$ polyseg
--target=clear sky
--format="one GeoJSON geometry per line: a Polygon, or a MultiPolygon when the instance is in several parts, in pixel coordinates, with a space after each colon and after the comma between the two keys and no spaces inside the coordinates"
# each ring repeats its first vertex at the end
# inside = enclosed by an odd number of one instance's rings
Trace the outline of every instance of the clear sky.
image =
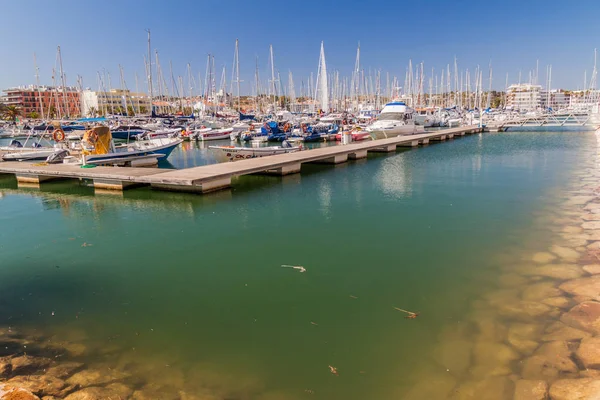
{"type": "Polygon", "coordinates": [[[324,40],[328,71],[339,70],[341,76],[351,76],[355,61],[357,42],[361,43],[361,63],[365,70],[381,70],[383,76],[398,76],[402,85],[409,58],[416,64],[424,61],[427,77],[434,67],[437,74],[457,57],[459,70],[474,70],[477,65],[483,65],[487,88],[487,67],[491,60],[494,72],[493,88],[502,89],[508,72],[510,82],[516,82],[520,71],[525,82],[539,59],[540,83],[546,82],[546,65],[552,64],[552,86],[575,89],[583,86],[585,69],[591,75],[594,48],[600,47],[600,0],[502,0],[492,1],[438,0],[420,1],[382,0],[376,1],[352,0],[343,2],[306,0],[300,1],[255,0],[251,1],[151,0],[90,1],[86,0],[9,0],[1,2],[0,31],[0,88],[35,83],[33,53],[36,52],[41,84],[52,84],[52,69],[56,64],[56,46],[60,45],[68,84],[74,85],[77,75],[83,76],[83,86],[98,90],[97,71],[110,71],[113,88],[119,86],[119,64],[123,66],[127,87],[135,91],[134,73],[138,72],[140,89],[147,90],[144,68],[144,56],[147,52],[146,28],[152,31],[152,51],[158,50],[165,79],[169,80],[169,60],[173,65],[174,75],[187,77],[186,66],[190,62],[194,76],[204,78],[207,53],[214,54],[218,78],[223,65],[227,66],[227,80],[230,81],[235,39],[240,39],[240,67],[243,93],[248,93],[254,80],[255,56],[259,56],[259,69],[263,86],[266,86],[269,43],[274,47],[276,69],[280,71],[283,85],[287,85],[288,70],[293,72],[298,94],[301,81],[317,71],[320,43],[324,40]]]}

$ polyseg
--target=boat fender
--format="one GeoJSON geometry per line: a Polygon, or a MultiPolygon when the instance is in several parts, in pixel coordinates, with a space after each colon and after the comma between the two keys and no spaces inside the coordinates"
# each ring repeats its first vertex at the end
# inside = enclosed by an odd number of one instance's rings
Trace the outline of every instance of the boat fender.
{"type": "Polygon", "coordinates": [[[53,140],[56,142],[62,142],[65,138],[65,134],[63,130],[61,129],[55,129],[52,134],[53,140]]]}

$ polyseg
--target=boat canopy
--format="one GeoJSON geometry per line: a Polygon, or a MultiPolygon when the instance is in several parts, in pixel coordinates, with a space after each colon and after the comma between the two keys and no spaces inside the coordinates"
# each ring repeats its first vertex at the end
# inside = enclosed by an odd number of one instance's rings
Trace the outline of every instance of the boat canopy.
{"type": "Polygon", "coordinates": [[[83,153],[86,155],[96,154],[96,155],[109,153],[111,149],[111,142],[112,136],[109,128],[104,126],[98,126],[85,131],[82,141],[83,147],[83,153]]]}
{"type": "Polygon", "coordinates": [[[106,121],[106,118],[104,117],[99,117],[95,118],[82,118],[77,120],[77,122],[102,122],[106,121]]]}

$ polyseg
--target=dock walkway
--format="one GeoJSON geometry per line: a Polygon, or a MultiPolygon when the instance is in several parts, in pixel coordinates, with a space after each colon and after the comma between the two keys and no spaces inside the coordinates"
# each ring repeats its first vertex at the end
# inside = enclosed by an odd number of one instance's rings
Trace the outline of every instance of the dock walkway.
{"type": "Polygon", "coordinates": [[[47,165],[18,162],[0,162],[0,174],[14,174],[19,183],[39,183],[55,179],[69,179],[92,180],[94,188],[122,190],[130,186],[148,185],[157,189],[204,193],[229,187],[233,177],[257,173],[266,173],[280,175],[300,173],[302,163],[323,163],[336,164],[355,159],[367,158],[367,152],[395,152],[397,147],[414,147],[427,144],[431,141],[442,141],[467,134],[482,132],[476,125],[429,132],[422,134],[402,136],[372,141],[355,142],[350,144],[326,147],[291,153],[226,163],[222,163],[177,170],[142,168],[99,167],[93,168],[82,168],[76,165],[58,164],[47,165]]]}

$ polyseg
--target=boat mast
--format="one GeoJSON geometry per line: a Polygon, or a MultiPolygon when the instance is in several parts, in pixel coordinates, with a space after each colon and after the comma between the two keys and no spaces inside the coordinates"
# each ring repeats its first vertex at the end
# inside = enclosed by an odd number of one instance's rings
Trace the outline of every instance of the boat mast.
{"type": "Polygon", "coordinates": [[[70,117],[70,113],[68,107],[66,92],[66,81],[65,76],[63,71],[62,58],[60,47],[61,46],[57,46],[57,56],[58,54],[60,72],[62,85],[63,101],[66,117],[68,118],[70,117]]]}
{"type": "Polygon", "coordinates": [[[152,58],[151,55],[151,36],[150,29],[147,29],[148,39],[147,38],[148,62],[147,68],[148,76],[148,82],[149,90],[150,102],[152,108],[153,94],[152,70],[151,63],[152,58]]]}
{"type": "Polygon", "coordinates": [[[137,100],[137,112],[140,112],[140,100],[138,82],[138,75],[136,71],[134,75],[135,77],[136,96],[137,100]]]}
{"type": "Polygon", "coordinates": [[[271,44],[270,46],[270,51],[271,81],[270,90],[273,97],[272,100],[273,108],[275,112],[276,109],[276,93],[277,89],[276,85],[274,67],[274,63],[273,48],[271,44]]]}
{"type": "Polygon", "coordinates": [[[40,111],[40,118],[44,119],[44,112],[42,98],[39,79],[39,70],[36,59],[36,56],[35,51],[33,54],[35,70],[36,83],[37,87],[38,96],[40,111]]]}
{"type": "Polygon", "coordinates": [[[238,112],[242,113],[241,112],[241,108],[240,87],[239,64],[239,41],[240,40],[236,39],[235,46],[235,52],[234,56],[235,64],[235,76],[236,76],[235,80],[237,88],[237,98],[238,112]]]}

